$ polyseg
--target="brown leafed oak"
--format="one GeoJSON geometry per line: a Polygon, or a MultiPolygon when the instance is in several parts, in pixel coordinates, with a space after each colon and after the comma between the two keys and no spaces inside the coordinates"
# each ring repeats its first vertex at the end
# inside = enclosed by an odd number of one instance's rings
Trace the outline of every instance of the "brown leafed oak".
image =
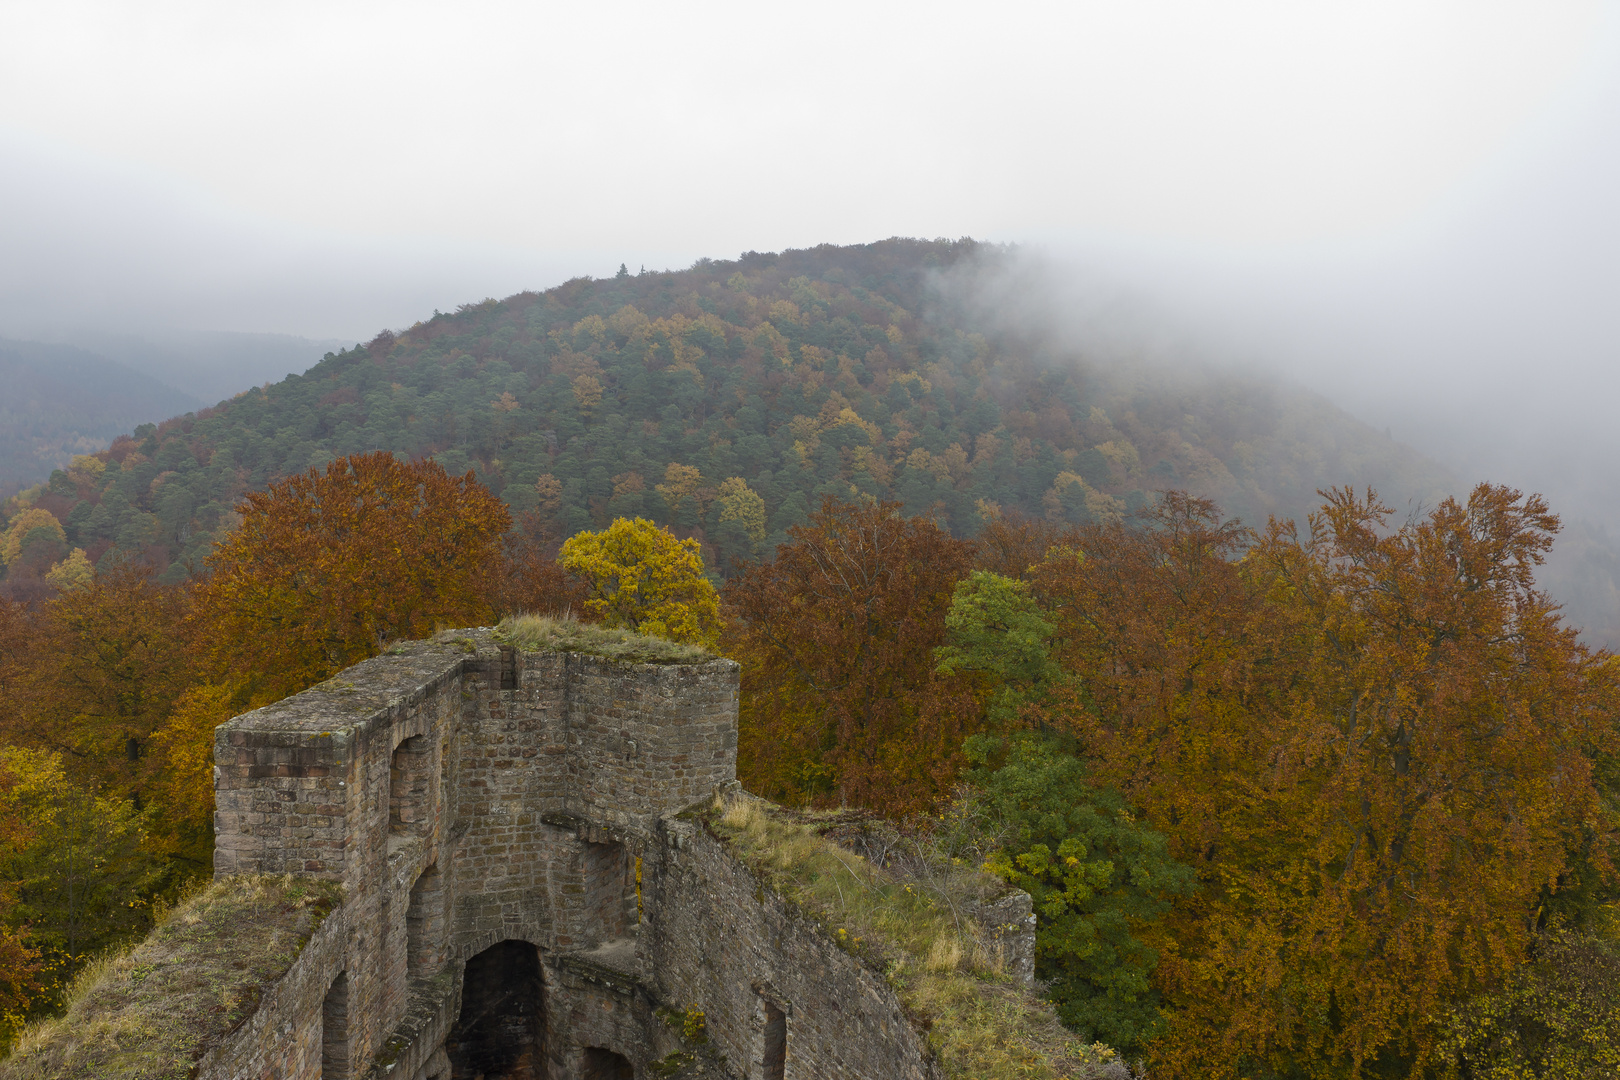
{"type": "Polygon", "coordinates": [[[314,468],[248,495],[238,508],[242,524],[209,556],[209,577],[201,584],[197,608],[209,634],[208,649],[223,681],[252,680],[254,699],[268,702],[301,689],[379,651],[390,640],[428,635],[438,626],[477,624],[490,619],[483,578],[497,564],[501,535],[511,522],[506,508],[469,473],[455,478],[433,461],[405,463],[384,452],[338,458],[322,472],[314,468]]]}
{"type": "Polygon", "coordinates": [[[749,789],[782,800],[842,801],[899,816],[929,807],[946,791],[963,763],[962,743],[977,727],[980,710],[968,677],[937,674],[933,650],[944,642],[945,621],[955,583],[972,569],[972,548],[924,517],[905,518],[896,503],[839,504],[828,499],[806,525],[788,530],[793,542],[779,547],[774,562],[747,566],[725,587],[730,616],[725,651],[743,664],[739,757],[742,779],[749,789]]]}

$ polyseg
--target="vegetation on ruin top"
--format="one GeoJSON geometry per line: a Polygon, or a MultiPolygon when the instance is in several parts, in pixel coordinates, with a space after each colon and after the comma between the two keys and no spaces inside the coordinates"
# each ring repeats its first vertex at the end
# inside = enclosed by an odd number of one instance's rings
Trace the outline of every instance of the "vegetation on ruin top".
{"type": "Polygon", "coordinates": [[[524,651],[547,652],[576,652],[628,663],[657,664],[700,664],[716,659],[716,655],[703,647],[636,633],[630,630],[582,622],[570,617],[538,615],[521,615],[504,618],[495,629],[495,637],[524,651]]]}
{"type": "Polygon", "coordinates": [[[1013,982],[996,942],[983,932],[973,909],[1005,890],[1004,884],[974,868],[947,865],[884,868],[821,835],[837,822],[838,814],[795,813],[749,796],[714,803],[703,815],[704,823],[756,874],[790,901],[823,923],[839,946],[880,970],[910,1013],[926,1027],[928,1044],[949,1076],[987,1080],[1086,1080],[1128,1075],[1112,1048],[1084,1042],[1062,1026],[1050,1005],[1013,982]]]}
{"type": "Polygon", "coordinates": [[[96,1077],[105,1079],[186,1077],[205,1053],[254,1014],[266,989],[283,976],[325,917],[342,899],[337,883],[290,876],[243,876],[219,880],[181,904],[135,949],[91,965],[81,973],[65,1016],[44,1021],[25,1029],[9,1060],[0,1065],[0,1078],[96,1077]]]}

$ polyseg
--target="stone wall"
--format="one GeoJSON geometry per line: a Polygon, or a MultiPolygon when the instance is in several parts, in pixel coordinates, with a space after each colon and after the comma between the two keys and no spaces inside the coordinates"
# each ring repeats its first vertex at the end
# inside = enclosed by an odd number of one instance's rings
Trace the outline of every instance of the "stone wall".
{"type": "Polygon", "coordinates": [[[250,1018],[199,1060],[196,1076],[402,1080],[646,1077],[686,1047],[670,1014],[693,1006],[705,1013],[710,1042],[678,1075],[776,1080],[834,1077],[934,1078],[937,1073],[900,1004],[881,979],[768,890],[681,811],[735,786],[738,667],[727,660],[687,666],[626,664],[578,654],[521,654],[481,630],[454,632],[391,650],[297,696],[236,718],[216,731],[216,874],[289,873],[338,881],[345,897],[250,1018]]]}
{"type": "Polygon", "coordinates": [[[198,1064],[197,1075],[207,1077],[317,1077],[321,1076],[322,1028],[309,1019],[320,1016],[334,970],[342,970],[345,945],[349,937],[348,912],[339,907],[322,923],[290,968],[234,1037],[207,1053],[198,1064]]]}
{"type": "Polygon", "coordinates": [[[742,1076],[808,1080],[831,1077],[936,1080],[940,1075],[894,994],[876,974],[775,893],[767,889],[711,835],[694,821],[672,819],[665,823],[665,845],[656,889],[657,910],[648,927],[659,990],[667,1001],[701,1004],[707,1016],[710,1037],[742,1076]],[[780,1041],[766,1037],[770,1019],[781,1027],[780,1041]]]}

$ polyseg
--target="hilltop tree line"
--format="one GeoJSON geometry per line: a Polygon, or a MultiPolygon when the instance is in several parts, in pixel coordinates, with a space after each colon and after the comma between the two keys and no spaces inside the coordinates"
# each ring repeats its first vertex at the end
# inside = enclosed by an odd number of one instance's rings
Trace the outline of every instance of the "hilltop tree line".
{"type": "Polygon", "coordinates": [[[1028,890],[1036,900],[1038,969],[1067,1023],[1149,1062],[1154,1077],[1597,1076],[1620,1065],[1620,1018],[1606,988],[1620,971],[1615,933],[1615,661],[1581,646],[1533,581],[1558,522],[1540,500],[1489,485],[1396,528],[1374,494],[1331,490],[1303,536],[1284,523],[1250,532],[1198,497],[1169,492],[1133,521],[1066,523],[983,507],[986,527],[971,541],[896,502],[824,499],[767,562],[742,562],[717,592],[695,541],[646,519],[618,518],[550,552],[511,535],[508,509],[473,477],[376,452],[280,481],[235,507],[242,521],[187,584],[164,584],[150,566],[120,565],[93,572],[37,607],[0,604],[0,882],[5,888],[0,978],[13,1022],[58,1003],[64,981],[89,955],[140,934],[167,897],[209,867],[212,728],[234,713],[312,684],[396,640],[517,610],[559,610],[710,646],[742,663],[740,773],[749,789],[788,802],[867,807],[1028,890]]]}

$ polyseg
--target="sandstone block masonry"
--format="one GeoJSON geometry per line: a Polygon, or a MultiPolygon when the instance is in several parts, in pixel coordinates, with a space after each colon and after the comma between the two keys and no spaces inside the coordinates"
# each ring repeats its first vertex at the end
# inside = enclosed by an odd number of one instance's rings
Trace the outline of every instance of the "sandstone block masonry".
{"type": "Polygon", "coordinates": [[[199,1062],[198,1077],[587,1080],[681,1074],[774,1080],[843,1077],[933,1077],[937,1072],[898,1002],[882,981],[764,890],[712,839],[676,814],[735,785],[738,668],[727,660],[694,665],[629,664],[580,654],[518,652],[478,629],[398,647],[292,698],[234,719],[216,731],[216,874],[287,873],[340,881],[345,898],[248,1022],[199,1062]],[[680,1011],[702,1009],[711,1046],[723,1056],[681,1065],[680,1011]]]}

